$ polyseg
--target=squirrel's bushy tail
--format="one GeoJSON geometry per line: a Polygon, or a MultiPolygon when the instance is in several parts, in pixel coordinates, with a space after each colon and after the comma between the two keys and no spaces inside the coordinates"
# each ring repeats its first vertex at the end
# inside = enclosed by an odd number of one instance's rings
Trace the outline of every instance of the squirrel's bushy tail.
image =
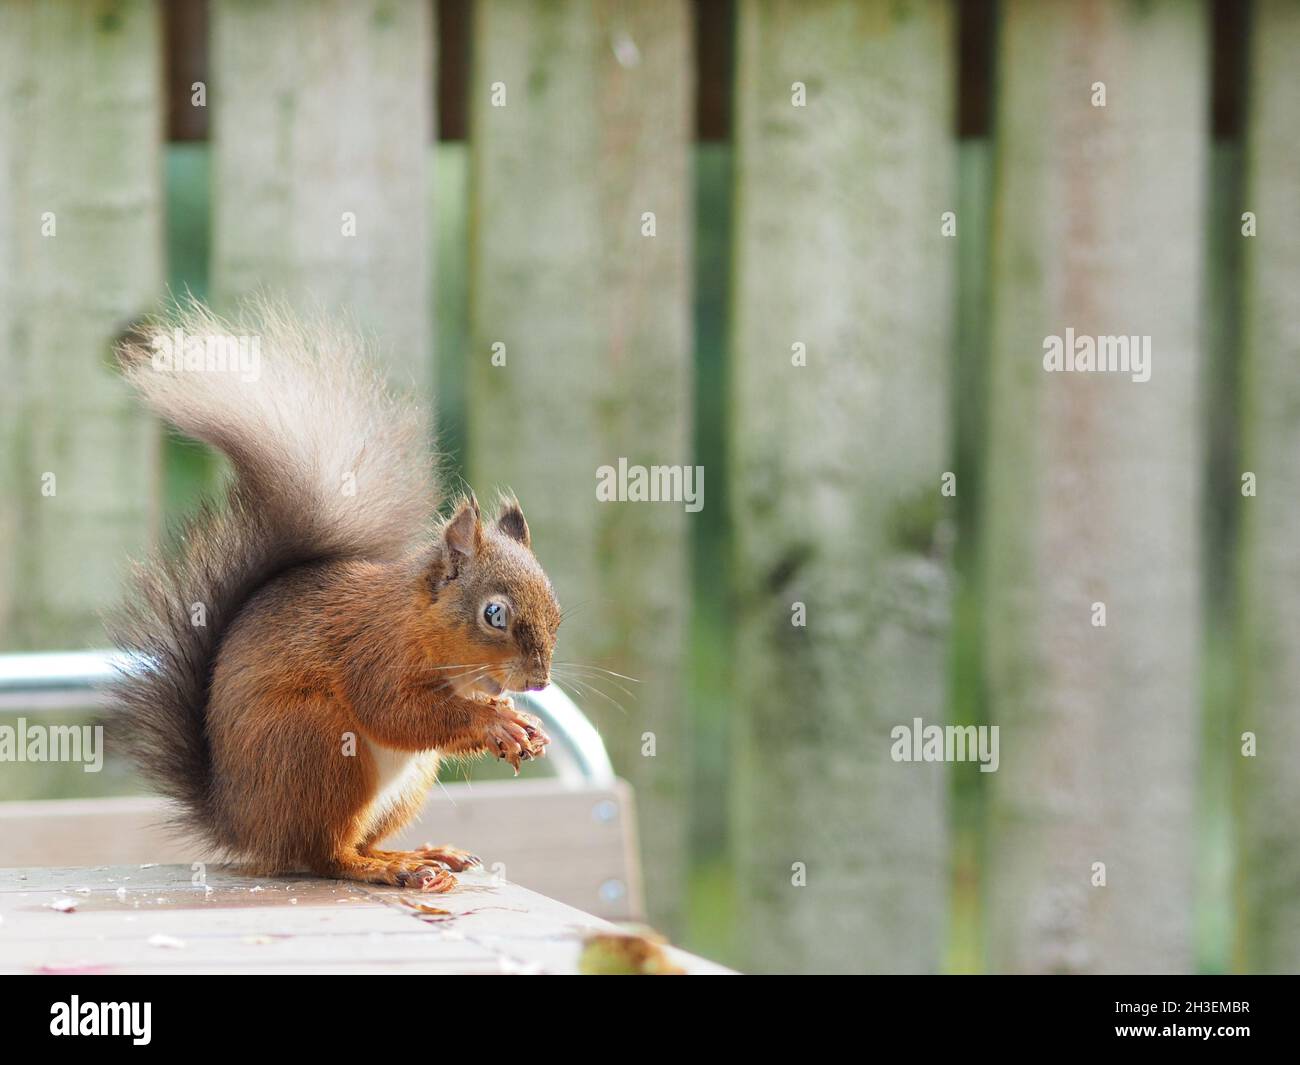
{"type": "Polygon", "coordinates": [[[222,504],[206,505],[183,525],[171,549],[136,567],[131,596],[114,633],[117,642],[133,659],[112,691],[111,727],[153,785],[178,803],[183,825],[212,840],[215,828],[208,800],[211,769],[204,714],[211,672],[223,634],[242,607],[261,586],[290,568],[313,561],[359,557],[380,559],[398,556],[423,531],[438,502],[425,416],[416,406],[394,399],[368,364],[359,334],[320,315],[305,320],[281,304],[251,303],[237,320],[225,321],[192,300],[151,323],[120,351],[127,378],[153,410],[188,436],[214,446],[229,458],[235,473],[222,504]],[[258,338],[258,357],[238,367],[205,364],[200,354],[209,339],[258,338]],[[176,341],[193,344],[188,363],[176,341]]]}

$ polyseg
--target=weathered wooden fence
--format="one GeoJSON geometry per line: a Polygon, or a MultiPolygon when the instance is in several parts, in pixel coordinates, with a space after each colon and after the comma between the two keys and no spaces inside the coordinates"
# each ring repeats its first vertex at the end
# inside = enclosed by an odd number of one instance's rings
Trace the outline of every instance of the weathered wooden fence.
{"type": "Polygon", "coordinates": [[[256,291],[276,291],[329,307],[350,307],[362,327],[381,335],[393,382],[428,394],[432,389],[432,239],[428,142],[432,131],[434,45],[429,4],[332,2],[296,4],[212,0],[211,10],[211,108],[213,120],[212,277],[214,304],[224,309],[256,291]]]}
{"type": "MultiPolygon", "coordinates": [[[[1196,1],[958,4],[937,0],[737,0],[734,9],[732,300],[728,373],[728,469],[707,467],[706,489],[729,478],[733,667],[729,804],[740,964],[764,969],[939,970],[949,939],[949,768],[891,759],[891,728],[945,722],[952,700],[949,668],[953,483],[950,354],[989,359],[951,378],[988,381],[988,447],[972,460],[981,470],[982,589],[989,722],[1002,728],[1000,767],[992,774],[982,890],[986,965],[995,970],[1187,970],[1193,966],[1198,774],[1211,761],[1239,772],[1240,965],[1281,971],[1299,965],[1300,567],[1298,563],[1300,156],[1293,128],[1300,113],[1300,8],[1284,0],[1253,3],[1244,218],[1244,467],[1258,489],[1212,482],[1242,512],[1239,711],[1230,749],[1201,749],[1203,352],[1210,79],[1207,5],[1196,1]],[[958,191],[953,127],[959,11],[997,18],[998,89],[989,201],[958,191]],[[1043,338],[1065,333],[1151,337],[1151,379],[1044,372],[1043,338]],[[1239,754],[1240,732],[1253,733],[1257,757],[1239,754]]],[[[380,339],[397,383],[431,393],[435,376],[433,136],[438,62],[468,71],[467,335],[466,362],[466,470],[480,495],[509,484],[525,502],[540,553],[572,615],[559,657],[640,677],[635,699],[599,719],[619,771],[636,785],[651,919],[680,930],[687,896],[694,717],[685,681],[693,519],[680,505],[597,502],[595,470],[606,463],[697,464],[692,428],[695,202],[692,168],[698,6],[682,0],[476,0],[463,53],[436,39],[434,6],[422,0],[211,1],[210,84],[175,84],[162,69],[163,6],[151,1],[0,3],[0,647],[16,649],[102,643],[96,612],[116,598],[122,560],[146,547],[158,525],[158,431],[132,406],[108,364],[112,337],[159,300],[164,263],[162,133],[167,106],[211,108],[211,296],[223,308],[257,287],[352,311],[380,339]]]]}
{"type": "Polygon", "coordinates": [[[732,797],[742,906],[755,937],[748,962],[771,968],[934,970],[941,961],[946,892],[943,769],[897,765],[881,737],[912,715],[943,721],[948,588],[940,541],[942,475],[947,467],[947,378],[954,260],[938,219],[954,203],[950,23],[947,5],[919,4],[896,10],[847,3],[812,5],[742,3],[739,11],[735,130],[737,190],[733,319],[733,518],[737,562],[736,771],[732,797]]]}
{"type": "Polygon", "coordinates": [[[541,5],[487,0],[476,4],[472,78],[485,92],[470,94],[471,210],[469,470],[475,485],[509,484],[526,501],[539,552],[574,616],[562,659],[601,666],[638,679],[634,699],[614,690],[627,715],[601,714],[610,754],[638,790],[647,892],[658,918],[676,924],[685,875],[690,730],[683,683],[685,629],[690,602],[687,574],[687,515],[680,505],[616,506],[597,500],[595,470],[619,462],[693,464],[689,435],[691,407],[691,247],[694,228],[688,151],[691,138],[690,19],[685,0],[649,5],[612,2],[541,5]]]}
{"type": "Polygon", "coordinates": [[[1003,731],[1002,769],[995,775],[989,877],[989,954],[995,968],[1037,971],[1187,970],[1191,965],[1194,810],[1198,729],[1199,515],[1200,457],[1197,397],[1208,104],[1203,9],[1200,4],[1054,6],[1015,2],[1004,4],[992,260],[993,321],[987,551],[990,670],[994,714],[1003,731]],[[1044,338],[1069,328],[1088,336],[1150,335],[1153,354],[1150,380],[1140,384],[1127,374],[1047,374],[1040,362],[1044,338]]]}
{"type": "Polygon", "coordinates": [[[1249,731],[1258,745],[1255,759],[1239,758],[1242,842],[1237,884],[1242,901],[1239,964],[1252,971],[1294,973],[1300,963],[1300,797],[1300,595],[1300,399],[1300,140],[1295,136],[1300,107],[1300,68],[1295,61],[1300,42],[1300,6],[1276,0],[1255,4],[1250,71],[1251,110],[1246,148],[1247,191],[1244,207],[1259,230],[1248,246],[1244,278],[1243,477],[1253,474],[1255,496],[1243,499],[1241,590],[1238,617],[1242,651],[1242,692],[1236,742],[1247,744],[1249,731]]]}
{"type": "Polygon", "coordinates": [[[155,303],[163,280],[161,30],[157,9],[148,3],[118,4],[0,4],[0,358],[0,631],[8,649],[104,642],[97,611],[116,597],[123,560],[146,543],[158,516],[158,436],[109,367],[110,338],[134,315],[155,303]]]}

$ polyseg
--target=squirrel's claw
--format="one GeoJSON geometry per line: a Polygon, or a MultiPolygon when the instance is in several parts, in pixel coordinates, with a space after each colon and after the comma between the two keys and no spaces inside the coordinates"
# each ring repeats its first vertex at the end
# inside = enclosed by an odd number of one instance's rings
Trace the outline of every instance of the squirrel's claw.
{"type": "Polygon", "coordinates": [[[478,855],[447,845],[437,846],[431,843],[425,843],[414,852],[426,859],[434,861],[446,866],[451,872],[456,873],[483,865],[482,859],[478,855]]]}
{"type": "Polygon", "coordinates": [[[522,761],[533,760],[544,756],[546,747],[550,740],[537,717],[516,709],[509,699],[494,700],[500,718],[491,726],[489,735],[496,748],[498,758],[510,763],[518,776],[522,761]]]}

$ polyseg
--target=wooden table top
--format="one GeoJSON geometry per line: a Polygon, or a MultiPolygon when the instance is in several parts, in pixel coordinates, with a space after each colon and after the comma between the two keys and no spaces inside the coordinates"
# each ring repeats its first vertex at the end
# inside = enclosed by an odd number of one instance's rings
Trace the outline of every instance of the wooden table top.
{"type": "MultiPolygon", "coordinates": [[[[310,878],[254,878],[217,865],[198,869],[175,865],[0,870],[0,973],[380,973],[409,974],[576,973],[587,936],[616,931],[618,926],[479,870],[462,873],[455,891],[437,895],[380,886],[310,878]]],[[[722,973],[728,970],[670,947],[670,959],[687,973],[722,973]]]]}

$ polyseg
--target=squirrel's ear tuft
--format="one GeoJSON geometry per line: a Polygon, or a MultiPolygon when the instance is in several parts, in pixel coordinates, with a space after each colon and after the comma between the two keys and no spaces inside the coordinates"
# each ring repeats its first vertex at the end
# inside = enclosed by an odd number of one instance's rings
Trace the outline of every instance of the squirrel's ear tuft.
{"type": "Polygon", "coordinates": [[[462,503],[455,514],[448,522],[443,533],[443,541],[451,557],[463,559],[473,557],[477,552],[481,543],[480,513],[477,502],[472,495],[469,499],[462,503]]]}
{"type": "Polygon", "coordinates": [[[496,520],[496,528],[505,535],[531,549],[530,531],[521,508],[516,500],[510,499],[503,501],[496,520]]]}

